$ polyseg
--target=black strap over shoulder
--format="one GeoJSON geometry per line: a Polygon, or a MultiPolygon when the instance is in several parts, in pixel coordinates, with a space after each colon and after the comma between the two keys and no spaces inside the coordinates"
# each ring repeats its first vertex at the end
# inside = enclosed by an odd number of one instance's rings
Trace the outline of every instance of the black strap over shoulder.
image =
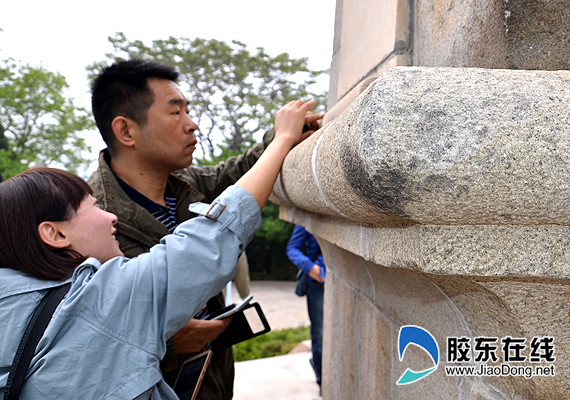
{"type": "Polygon", "coordinates": [[[319,249],[315,255],[314,255],[312,259],[313,263],[317,260],[316,259],[322,254],[322,252],[320,248],[319,249]]]}
{"type": "Polygon", "coordinates": [[[16,354],[8,377],[4,396],[4,400],[14,400],[19,398],[22,385],[31,361],[35,352],[36,347],[49,323],[54,312],[58,305],[69,290],[71,283],[65,285],[50,289],[47,294],[43,297],[36,309],[27,327],[16,354]]]}

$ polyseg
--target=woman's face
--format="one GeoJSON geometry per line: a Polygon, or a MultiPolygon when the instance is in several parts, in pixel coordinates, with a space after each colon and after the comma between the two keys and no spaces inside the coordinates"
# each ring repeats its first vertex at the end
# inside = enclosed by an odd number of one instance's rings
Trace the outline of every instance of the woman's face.
{"type": "Polygon", "coordinates": [[[93,196],[88,195],[81,203],[76,212],[70,220],[61,222],[61,227],[70,244],[69,248],[78,252],[84,256],[89,257],[94,257],[104,263],[114,257],[124,255],[119,247],[119,242],[114,238],[117,231],[114,226],[118,220],[115,215],[101,209],[93,196]]]}

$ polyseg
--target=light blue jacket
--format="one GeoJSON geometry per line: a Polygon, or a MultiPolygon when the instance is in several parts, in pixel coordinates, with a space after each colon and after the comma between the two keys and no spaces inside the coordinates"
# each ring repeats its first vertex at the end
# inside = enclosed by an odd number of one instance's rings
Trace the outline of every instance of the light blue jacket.
{"type": "MultiPolygon", "coordinates": [[[[227,206],[215,222],[202,216],[180,224],[173,234],[165,237],[148,252],[132,259],[117,257],[101,265],[98,260],[91,258],[78,267],[71,278],[72,285],[69,292],[56,310],[37,348],[22,389],[21,399],[154,399],[177,399],[175,393],[162,379],[159,364],[166,350],[166,340],[171,337],[212,297],[219,292],[235,275],[239,255],[261,223],[260,211],[256,201],[248,192],[238,186],[230,186],[217,200],[227,206]]],[[[3,397],[7,378],[16,351],[32,313],[49,288],[61,285],[66,282],[42,281],[15,270],[0,267],[0,398],[3,397]]],[[[210,206],[195,204],[190,206],[192,211],[204,214],[210,206]]]]}

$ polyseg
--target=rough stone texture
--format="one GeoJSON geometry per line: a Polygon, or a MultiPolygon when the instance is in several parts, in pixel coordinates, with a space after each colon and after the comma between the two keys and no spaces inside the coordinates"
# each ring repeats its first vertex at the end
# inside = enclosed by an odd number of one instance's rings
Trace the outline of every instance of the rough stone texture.
{"type": "Polygon", "coordinates": [[[570,69],[570,8],[565,0],[536,1],[530,0],[506,1],[505,22],[507,33],[507,40],[510,48],[518,47],[520,50],[516,52],[509,51],[510,68],[551,70],[570,69]]]}
{"type": "MultiPolygon", "coordinates": [[[[319,238],[329,268],[325,296],[325,365],[323,387],[325,400],[366,399],[534,399],[570,399],[570,257],[570,73],[543,71],[570,70],[570,8],[567,0],[337,0],[334,44],[326,126],[289,155],[273,193],[282,206],[280,218],[303,225],[319,238]],[[441,345],[451,335],[513,337],[553,336],[556,340],[556,378],[452,378],[445,375],[442,367],[424,380],[405,386],[394,385],[403,371],[396,349],[398,329],[405,324],[420,325],[434,334],[441,345]],[[400,66],[491,68],[495,70],[404,68],[400,66]]],[[[410,351],[406,356],[419,368],[428,361],[421,351],[410,351]]]]}
{"type": "Polygon", "coordinates": [[[414,65],[433,66],[499,68],[509,68],[509,48],[507,38],[508,32],[505,26],[506,19],[505,14],[508,2],[504,1],[475,0],[471,1],[441,0],[417,0],[417,15],[414,45],[414,65]]]}
{"type": "Polygon", "coordinates": [[[343,114],[289,153],[273,194],[281,205],[281,218],[304,226],[318,237],[328,268],[325,301],[324,399],[328,400],[381,398],[398,399],[422,398],[445,399],[519,399],[538,400],[570,398],[570,251],[570,73],[560,72],[433,68],[392,68],[371,84],[343,114]],[[554,336],[556,348],[556,376],[527,379],[523,377],[449,377],[444,372],[447,336],[479,336],[528,338],[554,336]],[[423,352],[411,349],[406,355],[407,364],[398,361],[397,336],[402,325],[419,325],[432,333],[440,346],[440,366],[430,377],[405,387],[395,385],[406,366],[420,370],[430,363],[423,352]]]}
{"type": "Polygon", "coordinates": [[[371,85],[348,110],[294,150],[287,158],[273,193],[279,203],[321,214],[347,219],[345,228],[351,235],[330,239],[334,243],[381,265],[410,267],[431,273],[557,278],[570,277],[568,245],[570,241],[570,73],[469,69],[393,68],[371,85]]]}
{"type": "Polygon", "coordinates": [[[526,226],[468,225],[459,227],[441,226],[421,226],[420,243],[421,253],[420,269],[426,272],[481,276],[508,276],[554,278],[570,278],[570,253],[570,227],[554,225],[526,226]]]}
{"type": "Polygon", "coordinates": [[[455,0],[417,0],[414,46],[414,58],[413,65],[433,66],[497,68],[520,69],[555,70],[570,68],[570,9],[566,0],[504,0],[500,1],[478,0],[467,1],[455,0]]]}
{"type": "Polygon", "coordinates": [[[570,257],[567,250],[570,246],[570,227],[551,225],[538,226],[534,228],[526,226],[434,226],[415,225],[408,227],[387,227],[377,228],[325,215],[307,213],[295,208],[281,207],[281,218],[290,221],[297,221],[336,245],[380,265],[416,269],[423,272],[437,274],[484,276],[489,277],[529,277],[545,279],[570,279],[570,257]]]}
{"type": "MultiPolygon", "coordinates": [[[[516,280],[473,280],[469,277],[423,274],[412,270],[382,267],[318,238],[328,266],[326,296],[324,365],[339,368],[325,368],[323,392],[325,399],[408,399],[417,398],[442,399],[522,399],[543,400],[569,398],[570,389],[567,379],[569,345],[567,332],[570,327],[568,316],[568,294],[570,282],[566,280],[546,283],[516,280]],[[450,336],[516,337],[551,336],[556,338],[556,369],[558,376],[554,378],[492,377],[451,377],[445,375],[446,357],[446,338],[450,336]],[[407,367],[417,371],[433,365],[424,353],[412,347],[405,354],[405,363],[399,363],[397,338],[400,325],[421,325],[433,334],[440,346],[440,363],[438,369],[428,378],[410,385],[400,386],[395,384],[407,367]]],[[[493,365],[500,365],[502,361],[499,351],[499,362],[493,365]]]]}
{"type": "Polygon", "coordinates": [[[371,77],[377,77],[388,69],[397,66],[464,67],[539,70],[561,70],[570,69],[570,9],[566,0],[351,0],[337,0],[333,54],[330,71],[331,84],[329,90],[328,111],[325,121],[330,121],[338,116],[361,92],[361,85],[371,77]]]}
{"type": "Polygon", "coordinates": [[[298,147],[286,160],[281,178],[290,203],[314,212],[333,214],[375,225],[409,223],[466,225],[471,224],[565,224],[570,223],[570,73],[499,70],[397,67],[385,72],[338,118],[324,127],[310,140],[298,147]]]}

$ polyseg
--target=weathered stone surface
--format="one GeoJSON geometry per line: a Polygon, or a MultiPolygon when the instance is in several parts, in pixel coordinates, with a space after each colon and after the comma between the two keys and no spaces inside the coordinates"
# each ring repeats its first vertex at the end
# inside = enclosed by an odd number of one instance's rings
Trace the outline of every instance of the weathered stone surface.
{"type": "Polygon", "coordinates": [[[570,224],[570,73],[472,69],[422,68],[393,68],[382,75],[338,118],[324,127],[312,138],[296,148],[286,160],[276,192],[280,202],[314,212],[334,215],[374,225],[404,225],[408,223],[459,225],[487,224],[506,225],[570,224]]]}
{"type": "Polygon", "coordinates": [[[325,295],[325,350],[324,395],[327,400],[373,398],[407,399],[422,398],[471,400],[494,399],[540,400],[570,398],[570,318],[570,120],[570,73],[550,72],[432,68],[395,68],[382,75],[339,117],[295,149],[287,158],[273,193],[281,204],[281,218],[304,226],[318,237],[328,268],[325,295]],[[556,377],[499,376],[453,377],[445,374],[446,336],[473,338],[479,336],[505,338],[554,337],[556,349],[556,377]],[[399,363],[397,337],[401,325],[418,325],[432,333],[440,345],[440,367],[426,379],[410,385],[395,385],[406,366],[420,371],[430,363],[426,355],[416,349],[407,353],[408,361],[399,363]]]}
{"type": "MultiPolygon", "coordinates": [[[[303,225],[318,237],[328,266],[325,296],[325,364],[323,386],[325,400],[366,399],[548,400],[570,398],[570,186],[570,73],[543,71],[570,70],[570,8],[566,0],[337,0],[337,15],[326,126],[290,154],[274,191],[281,205],[281,218],[303,225]],[[398,329],[407,323],[428,328],[440,344],[440,356],[445,357],[445,337],[451,335],[505,337],[554,336],[556,345],[556,377],[449,377],[442,367],[424,380],[403,387],[394,384],[405,368],[398,362],[397,339],[398,329]],[[495,69],[392,68],[405,65],[427,67],[474,67],[495,69]],[[365,90],[371,80],[381,76],[365,90]]],[[[406,355],[418,369],[430,363],[424,353],[413,349],[406,355]]]]}
{"type": "Polygon", "coordinates": [[[549,70],[570,69],[570,8],[565,0],[510,0],[500,1],[478,0],[467,1],[447,0],[418,0],[416,10],[417,20],[415,28],[414,49],[414,65],[433,66],[499,68],[549,70]]]}
{"type": "Polygon", "coordinates": [[[570,70],[570,9],[566,0],[346,0],[337,0],[333,54],[330,71],[330,81],[327,122],[336,118],[360,93],[365,80],[377,77],[385,71],[395,66],[463,67],[538,70],[570,70]]]}
{"type": "MultiPolygon", "coordinates": [[[[398,68],[390,70],[379,79],[340,117],[323,128],[289,155],[274,190],[275,195],[281,204],[345,220],[332,223],[321,236],[343,248],[381,265],[415,268],[428,273],[460,275],[570,278],[570,181],[570,73],[463,69],[398,68]]],[[[319,216],[321,229],[330,220],[319,216]]]]}
{"type": "Polygon", "coordinates": [[[554,225],[527,226],[467,225],[462,227],[452,226],[421,226],[420,242],[421,254],[420,269],[425,272],[480,276],[507,276],[557,278],[570,278],[570,252],[570,227],[554,225]]]}
{"type": "Polygon", "coordinates": [[[414,48],[414,65],[430,66],[499,68],[508,68],[508,59],[506,29],[504,25],[506,1],[475,0],[471,1],[439,0],[418,0],[417,5],[417,20],[415,29],[414,48]]]}
{"type": "MultiPolygon", "coordinates": [[[[570,390],[566,372],[570,366],[568,355],[570,348],[565,332],[570,329],[568,296],[570,281],[566,280],[545,283],[512,279],[474,280],[470,277],[424,274],[400,268],[387,268],[367,261],[324,240],[319,239],[328,267],[326,292],[324,365],[344,368],[325,368],[323,392],[326,400],[383,398],[396,399],[426,398],[442,400],[449,399],[522,399],[543,400],[567,398],[570,390]],[[555,338],[557,376],[528,379],[522,376],[512,377],[452,377],[445,374],[445,365],[452,365],[445,359],[447,337],[472,337],[525,338],[551,336],[555,338]],[[434,336],[440,347],[440,366],[430,377],[410,385],[397,386],[397,382],[407,366],[413,370],[422,370],[433,365],[424,352],[412,347],[405,353],[405,362],[399,362],[397,339],[399,328],[404,325],[417,325],[426,329],[434,336]]],[[[503,361],[499,350],[497,363],[488,365],[500,365],[503,361]]],[[[518,365],[530,366],[529,362],[518,365]]]]}
{"type": "Polygon", "coordinates": [[[531,277],[545,279],[570,279],[570,255],[567,250],[570,246],[570,227],[553,225],[544,225],[536,227],[507,225],[509,226],[483,225],[453,226],[434,225],[426,226],[418,224],[410,227],[398,227],[377,228],[325,215],[311,214],[299,209],[282,207],[280,218],[306,226],[311,232],[316,232],[327,241],[380,265],[416,269],[425,273],[497,277],[531,277]]]}

